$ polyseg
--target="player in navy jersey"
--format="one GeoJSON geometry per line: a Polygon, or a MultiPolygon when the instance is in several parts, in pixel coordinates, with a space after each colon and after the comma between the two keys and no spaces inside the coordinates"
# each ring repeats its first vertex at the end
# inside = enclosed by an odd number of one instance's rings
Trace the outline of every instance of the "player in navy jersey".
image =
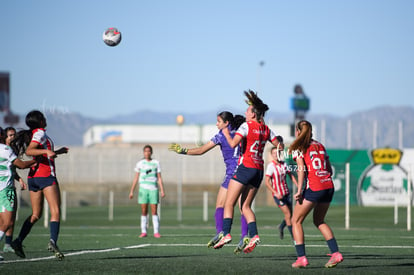
{"type": "Polygon", "coordinates": [[[26,115],[26,125],[31,129],[27,130],[22,130],[18,132],[15,138],[11,143],[11,146],[17,155],[25,154],[30,157],[36,160],[36,165],[31,167],[28,176],[28,185],[32,209],[32,214],[24,221],[18,237],[13,241],[11,245],[15,252],[20,257],[25,258],[25,254],[22,247],[22,243],[29,233],[34,224],[40,219],[43,209],[44,197],[48,203],[51,215],[50,220],[50,239],[48,245],[48,250],[54,253],[55,257],[61,260],[65,257],[57,245],[60,228],[60,188],[56,177],[55,160],[59,154],[65,154],[69,151],[65,146],[55,151],[53,141],[46,133],[46,119],[42,112],[37,110],[33,110],[26,115]]]}
{"type": "Polygon", "coordinates": [[[231,147],[235,147],[242,143],[242,149],[238,164],[238,168],[230,181],[224,207],[223,231],[220,234],[220,239],[214,246],[215,249],[221,248],[226,244],[231,242],[232,238],[230,234],[234,211],[234,207],[239,197],[241,196],[240,202],[242,214],[245,216],[248,226],[249,241],[242,251],[245,253],[250,253],[260,241],[258,234],[255,215],[251,208],[251,206],[263,178],[264,166],[263,153],[265,145],[269,140],[276,147],[282,139],[277,137],[268,127],[264,122],[264,116],[269,107],[252,91],[245,92],[247,100],[248,107],[245,114],[246,122],[241,125],[233,138],[227,128],[223,129],[223,133],[231,147]]]}
{"type": "Polygon", "coordinates": [[[291,219],[292,207],[291,197],[290,194],[286,179],[288,175],[293,183],[297,185],[296,179],[288,168],[284,160],[284,150],[280,147],[273,147],[270,152],[272,160],[267,166],[265,174],[265,180],[266,186],[271,193],[274,200],[276,204],[283,213],[285,217],[279,226],[279,234],[281,240],[284,236],[284,228],[287,226],[293,240],[291,219]]]}
{"type": "Polygon", "coordinates": [[[337,243],[332,230],[325,221],[325,217],[329,208],[334,192],[334,185],[331,177],[332,169],[325,147],[317,141],[312,139],[312,127],[311,123],[305,120],[301,120],[296,124],[295,140],[291,145],[289,149],[292,154],[293,159],[297,162],[298,190],[294,197],[297,202],[292,215],[292,223],[293,233],[297,255],[297,259],[292,265],[293,268],[300,268],[305,267],[309,264],[305,252],[304,235],[302,223],[310,212],[313,210],[313,223],[317,227],[324,237],[331,252],[331,258],[324,266],[328,268],[334,267],[339,263],[343,261],[343,256],[339,251],[337,243]],[[303,191],[304,184],[306,185],[303,191]]]}
{"type": "MultiPolygon", "coordinates": [[[[216,203],[215,217],[216,231],[216,236],[209,241],[207,245],[208,247],[212,247],[217,243],[219,235],[223,227],[223,220],[224,204],[227,192],[228,184],[236,169],[238,160],[240,155],[240,148],[236,147],[234,148],[230,147],[225,137],[222,132],[224,128],[228,128],[231,136],[234,136],[235,132],[244,121],[245,123],[245,118],[240,115],[233,116],[232,112],[224,111],[217,115],[217,121],[216,125],[219,131],[210,141],[200,147],[188,149],[174,143],[170,145],[169,149],[180,154],[193,155],[201,155],[209,151],[218,145],[220,147],[226,168],[226,173],[218,193],[216,203]]],[[[247,224],[243,214],[241,217],[241,241],[235,251],[235,253],[239,253],[243,247],[243,239],[247,234],[247,224]]]]}

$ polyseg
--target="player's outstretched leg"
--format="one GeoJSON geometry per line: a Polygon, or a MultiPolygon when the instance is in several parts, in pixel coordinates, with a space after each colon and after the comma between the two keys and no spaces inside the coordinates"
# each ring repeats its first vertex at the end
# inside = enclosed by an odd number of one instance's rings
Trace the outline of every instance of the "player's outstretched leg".
{"type": "Polygon", "coordinates": [[[230,243],[232,241],[232,237],[231,237],[230,233],[229,233],[225,235],[224,234],[222,231],[219,235],[219,239],[220,238],[218,242],[214,245],[214,249],[218,249],[223,247],[226,244],[230,243]]]}
{"type": "Polygon", "coordinates": [[[22,243],[17,239],[16,239],[11,243],[11,247],[13,248],[16,255],[22,258],[25,258],[26,257],[24,252],[23,249],[22,243]]]}
{"type": "Polygon", "coordinates": [[[279,237],[282,241],[284,237],[284,228],[280,225],[278,228],[279,233],[279,237]]]}
{"type": "Polygon", "coordinates": [[[53,240],[50,240],[48,244],[48,250],[54,253],[55,257],[59,260],[63,260],[64,256],[62,252],[60,251],[58,247],[53,240]]]}
{"type": "Polygon", "coordinates": [[[343,261],[343,257],[341,253],[340,252],[336,252],[330,255],[331,257],[330,259],[325,265],[326,268],[330,268],[337,267],[335,266],[343,261]]]}
{"type": "Polygon", "coordinates": [[[308,261],[306,257],[307,256],[300,256],[302,257],[298,257],[297,259],[292,265],[293,268],[303,268],[307,266],[308,265],[309,265],[308,261]]]}
{"type": "Polygon", "coordinates": [[[249,242],[245,247],[243,250],[244,253],[251,253],[254,249],[256,246],[256,245],[260,243],[260,239],[258,235],[253,236],[255,237],[250,238],[249,242]]]}
{"type": "Polygon", "coordinates": [[[249,242],[249,238],[246,236],[245,236],[241,238],[237,246],[234,251],[234,254],[238,254],[243,251],[243,250],[247,245],[249,242]]]}
{"type": "Polygon", "coordinates": [[[220,233],[223,233],[221,232],[217,234],[208,242],[207,247],[210,248],[215,246],[213,245],[216,245],[220,239],[220,233]]]}

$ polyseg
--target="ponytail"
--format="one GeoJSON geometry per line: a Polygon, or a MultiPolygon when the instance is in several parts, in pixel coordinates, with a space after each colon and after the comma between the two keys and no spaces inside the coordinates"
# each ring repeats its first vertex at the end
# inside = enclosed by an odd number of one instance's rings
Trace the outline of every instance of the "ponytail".
{"type": "Polygon", "coordinates": [[[30,130],[19,130],[21,131],[17,132],[15,138],[11,141],[10,146],[14,152],[17,156],[22,156],[25,152],[32,139],[32,131],[30,130]]]}

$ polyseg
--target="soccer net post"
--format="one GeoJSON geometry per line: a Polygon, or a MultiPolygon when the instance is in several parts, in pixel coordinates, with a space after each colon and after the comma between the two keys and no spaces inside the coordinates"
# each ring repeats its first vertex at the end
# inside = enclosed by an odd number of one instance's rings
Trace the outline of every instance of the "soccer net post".
{"type": "Polygon", "coordinates": [[[43,199],[44,207],[43,206],[44,216],[44,227],[47,228],[48,228],[49,220],[49,206],[46,199],[43,199]]]}
{"type": "Polygon", "coordinates": [[[350,163],[346,163],[345,168],[345,229],[350,229],[350,163]]]}
{"type": "Polygon", "coordinates": [[[109,193],[109,200],[108,219],[109,221],[113,221],[114,217],[114,193],[115,192],[111,191],[109,193]]]}
{"type": "Polygon", "coordinates": [[[67,193],[64,189],[64,191],[62,191],[62,203],[61,207],[62,211],[62,221],[66,221],[67,211],[67,193]]]}
{"type": "Polygon", "coordinates": [[[204,191],[203,194],[203,221],[206,222],[208,221],[208,194],[209,196],[208,191],[204,191]]]}

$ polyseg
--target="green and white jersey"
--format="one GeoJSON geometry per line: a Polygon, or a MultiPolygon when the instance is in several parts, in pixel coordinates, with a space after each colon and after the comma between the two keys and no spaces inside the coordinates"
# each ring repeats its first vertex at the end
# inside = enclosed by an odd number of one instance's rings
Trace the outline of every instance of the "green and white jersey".
{"type": "Polygon", "coordinates": [[[137,162],[137,163],[135,167],[135,172],[139,173],[139,183],[140,188],[146,189],[149,190],[157,190],[158,188],[157,178],[157,174],[161,172],[161,170],[160,165],[158,161],[153,159],[150,162],[144,159],[137,162]]]}
{"type": "Polygon", "coordinates": [[[14,182],[12,181],[14,180],[13,175],[12,168],[13,162],[17,157],[14,153],[12,149],[8,146],[4,144],[0,144],[0,190],[2,190],[6,188],[6,187],[13,186],[14,182]]]}

